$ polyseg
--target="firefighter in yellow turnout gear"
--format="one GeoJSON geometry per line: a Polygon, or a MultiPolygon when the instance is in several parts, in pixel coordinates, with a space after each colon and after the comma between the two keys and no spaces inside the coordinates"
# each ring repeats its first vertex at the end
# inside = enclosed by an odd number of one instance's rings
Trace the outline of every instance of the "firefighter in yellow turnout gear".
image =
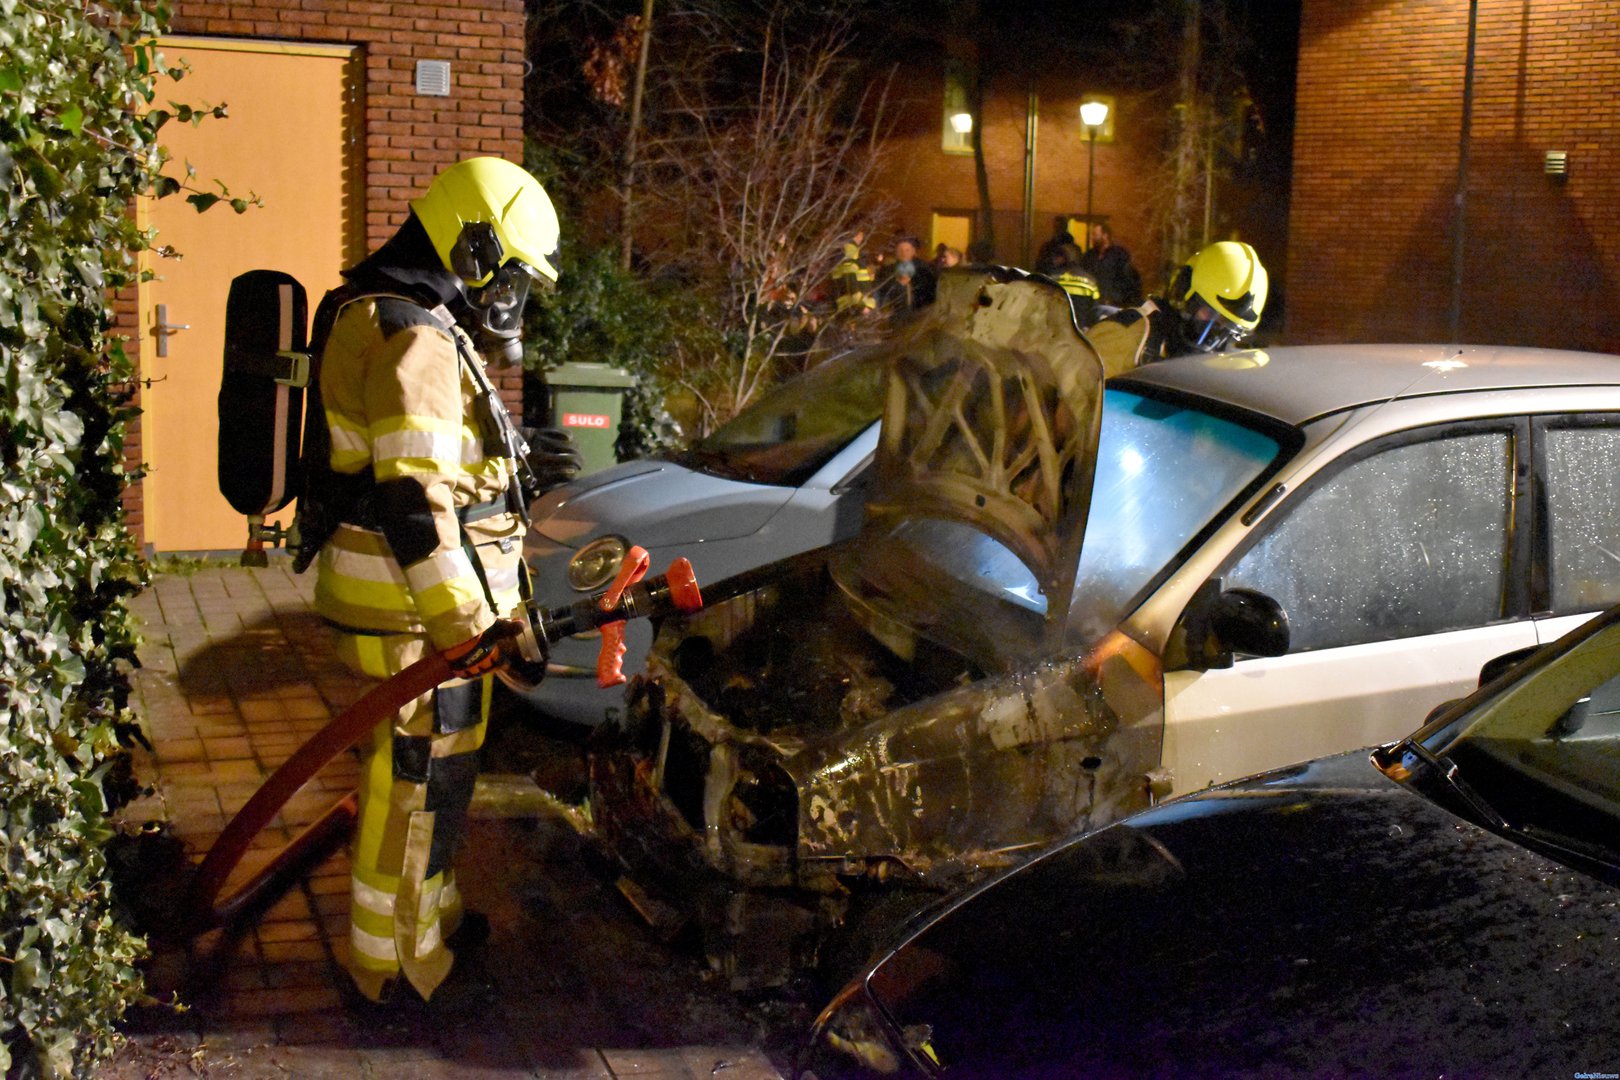
{"type": "Polygon", "coordinates": [[[379,728],[363,751],[358,832],[352,854],[350,970],[361,993],[386,1001],[409,986],[426,1000],[447,976],[455,958],[448,943],[464,917],[452,865],[472,791],[487,715],[490,673],[500,661],[494,626],[520,603],[525,497],[518,474],[524,449],[483,369],[483,357],[520,355],[521,312],[530,284],[554,285],[559,223],[541,184],[518,166],[495,158],[474,158],[451,167],[435,178],[397,234],[346,276],[347,284],[329,295],[318,388],[330,443],[328,482],[311,486],[340,508],[318,555],[317,610],[337,631],[338,653],[346,664],[365,675],[386,679],[434,650],[448,653],[460,678],[417,700],[379,728]]]}

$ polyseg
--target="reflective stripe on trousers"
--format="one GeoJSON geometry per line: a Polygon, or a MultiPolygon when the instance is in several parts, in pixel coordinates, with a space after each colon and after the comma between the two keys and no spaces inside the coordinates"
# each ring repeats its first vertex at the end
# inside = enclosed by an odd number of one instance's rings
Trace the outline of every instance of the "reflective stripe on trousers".
{"type": "MultiPolygon", "coordinates": [[[[459,925],[463,909],[452,866],[476,778],[476,755],[484,737],[491,681],[447,685],[416,700],[376,728],[362,750],[358,827],[350,855],[352,864],[349,969],[359,990],[372,1000],[380,1000],[389,982],[402,974],[426,1000],[449,973],[454,957],[443,941],[459,925]]],[[[375,678],[390,677],[428,653],[427,639],[416,635],[373,636],[337,634],[337,654],[350,668],[375,678]]]]}

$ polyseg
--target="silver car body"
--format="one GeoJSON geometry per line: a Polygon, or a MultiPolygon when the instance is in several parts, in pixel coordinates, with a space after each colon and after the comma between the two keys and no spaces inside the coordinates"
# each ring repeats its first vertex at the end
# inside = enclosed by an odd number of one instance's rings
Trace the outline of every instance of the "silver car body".
{"type": "MultiPolygon", "coordinates": [[[[1374,444],[1446,425],[1495,418],[1600,416],[1620,426],[1620,357],[1524,348],[1347,345],[1282,349],[1149,366],[1131,374],[1138,383],[1182,390],[1277,418],[1304,431],[1306,443],[1250,503],[1231,516],[1119,624],[1121,631],[1160,656],[1198,586],[1224,572],[1254,537],[1310,494],[1314,478],[1374,444]]],[[[1603,606],[1595,595],[1581,613],[1503,618],[1490,625],[1267,658],[1251,657],[1222,670],[1165,672],[1164,778],[1171,793],[1182,793],[1285,764],[1399,738],[1409,718],[1472,689],[1482,662],[1495,656],[1555,639],[1603,606]]]]}
{"type": "MultiPolygon", "coordinates": [[[[564,607],[584,595],[568,583],[568,564],[582,546],[603,536],[618,536],[649,551],[653,573],[662,572],[674,558],[689,559],[700,585],[856,535],[860,527],[861,478],[872,457],[879,433],[875,421],[824,463],[808,480],[796,487],[741,482],[668,461],[649,459],[624,463],[557,488],[536,503],[525,549],[537,603],[547,607],[564,607]]],[[[592,726],[623,702],[623,687],[599,688],[594,680],[599,635],[592,633],[560,641],[552,650],[550,676],[524,695],[529,703],[552,717],[592,726]]],[[[628,622],[623,670],[631,675],[642,667],[653,633],[645,619],[628,622]]]]}

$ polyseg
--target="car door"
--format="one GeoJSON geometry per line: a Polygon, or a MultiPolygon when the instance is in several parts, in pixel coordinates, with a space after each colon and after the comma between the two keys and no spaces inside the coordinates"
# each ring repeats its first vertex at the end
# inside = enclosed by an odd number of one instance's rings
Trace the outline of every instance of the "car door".
{"type": "Polygon", "coordinates": [[[1495,656],[1536,643],[1536,629],[1527,612],[1528,550],[1515,542],[1529,516],[1517,494],[1529,489],[1528,423],[1520,418],[1434,426],[1376,440],[1322,470],[1268,521],[1224,573],[1222,587],[1254,589],[1278,601],[1290,619],[1291,645],[1284,657],[1239,659],[1228,669],[1167,672],[1165,758],[1177,795],[1269,768],[1398,738],[1416,727],[1435,705],[1474,689],[1481,664],[1495,656]]]}
{"type": "Polygon", "coordinates": [[[1551,642],[1620,600],[1620,417],[1610,412],[1534,417],[1532,429],[1538,481],[1533,534],[1537,550],[1537,572],[1532,579],[1532,602],[1539,643],[1551,642]]]}

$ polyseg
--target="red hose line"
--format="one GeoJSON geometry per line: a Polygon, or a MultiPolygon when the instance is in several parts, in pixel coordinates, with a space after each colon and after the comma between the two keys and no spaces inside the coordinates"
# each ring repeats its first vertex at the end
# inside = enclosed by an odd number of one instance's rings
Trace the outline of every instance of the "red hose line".
{"type": "Polygon", "coordinates": [[[358,792],[351,791],[339,799],[318,819],[303,830],[281,850],[275,859],[212,908],[213,925],[233,925],[244,915],[256,912],[267,898],[290,886],[309,861],[329,853],[329,846],[344,838],[358,816],[358,792]]]}
{"type": "Polygon", "coordinates": [[[296,792],[326,764],[370,733],[376,726],[416,698],[429,692],[453,676],[448,659],[435,652],[372,689],[308,740],[268,778],[230,822],[199,865],[187,895],[183,915],[186,927],[196,934],[218,926],[242,908],[247,895],[263,887],[290,856],[299,855],[307,845],[308,832],[287,845],[270,864],[234,895],[216,903],[220,890],[256,836],[296,792]]]}

